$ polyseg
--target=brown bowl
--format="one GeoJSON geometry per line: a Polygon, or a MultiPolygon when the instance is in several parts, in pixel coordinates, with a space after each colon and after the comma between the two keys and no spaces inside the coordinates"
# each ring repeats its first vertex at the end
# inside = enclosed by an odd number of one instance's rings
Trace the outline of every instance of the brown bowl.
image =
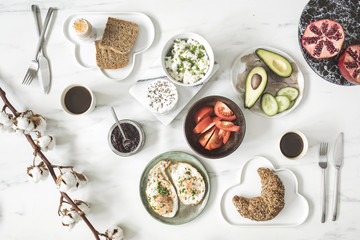
{"type": "Polygon", "coordinates": [[[219,96],[209,96],[201,99],[194,103],[194,104],[190,109],[186,117],[184,127],[185,135],[188,143],[193,150],[199,154],[205,157],[210,158],[221,158],[226,156],[230,154],[236,150],[240,145],[245,135],[246,125],[244,116],[238,105],[231,100],[227,98],[219,96]],[[236,125],[241,127],[240,131],[236,132],[232,132],[229,139],[227,143],[216,149],[210,150],[205,149],[198,141],[201,134],[197,134],[193,133],[193,130],[196,125],[195,120],[195,115],[199,109],[205,106],[209,106],[214,107],[217,101],[220,101],[224,103],[233,111],[237,118],[232,122],[236,125]]]}

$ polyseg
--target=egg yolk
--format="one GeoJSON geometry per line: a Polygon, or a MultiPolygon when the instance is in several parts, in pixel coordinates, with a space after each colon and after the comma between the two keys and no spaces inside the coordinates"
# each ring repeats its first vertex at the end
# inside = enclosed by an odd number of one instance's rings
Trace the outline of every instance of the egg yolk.
{"type": "Polygon", "coordinates": [[[154,196],[155,204],[156,209],[158,209],[158,212],[161,214],[165,213],[172,212],[173,206],[173,200],[170,196],[166,195],[156,195],[158,196],[154,196]]]}

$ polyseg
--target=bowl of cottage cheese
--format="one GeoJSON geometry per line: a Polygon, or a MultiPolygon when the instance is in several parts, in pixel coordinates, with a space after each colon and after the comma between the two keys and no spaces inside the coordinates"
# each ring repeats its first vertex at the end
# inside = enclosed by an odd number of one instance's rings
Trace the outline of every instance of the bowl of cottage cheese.
{"type": "Polygon", "coordinates": [[[206,82],[209,78],[214,65],[214,55],[210,44],[200,35],[193,33],[183,33],[174,36],[167,41],[162,50],[162,59],[161,63],[165,73],[170,80],[176,84],[184,86],[194,86],[206,82]]]}

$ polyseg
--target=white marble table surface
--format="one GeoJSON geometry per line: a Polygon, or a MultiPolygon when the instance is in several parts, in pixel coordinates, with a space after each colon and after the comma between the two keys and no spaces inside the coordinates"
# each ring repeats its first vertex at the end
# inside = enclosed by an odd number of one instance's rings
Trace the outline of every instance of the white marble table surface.
{"type": "MultiPolygon", "coordinates": [[[[206,0],[188,1],[162,1],[158,0],[138,1],[125,0],[33,1],[20,0],[8,1],[0,0],[0,25],[2,31],[0,41],[0,86],[7,91],[7,96],[19,110],[31,109],[49,118],[49,134],[54,135],[57,141],[56,149],[46,155],[55,164],[74,165],[76,169],[84,172],[90,181],[86,188],[74,195],[92,204],[92,212],[87,216],[100,232],[115,223],[123,227],[126,239],[309,239],[357,239],[360,235],[360,227],[358,219],[360,212],[360,136],[359,87],[344,87],[335,85],[323,80],[312,71],[302,57],[297,40],[297,28],[299,17],[308,0],[294,1],[237,0],[221,1],[206,0]],[[248,48],[260,45],[266,45],[283,50],[295,59],[305,75],[305,94],[300,106],[289,115],[279,119],[267,119],[243,109],[247,124],[246,136],[241,146],[230,156],[218,160],[206,159],[196,154],[187,144],[183,132],[184,119],[189,106],[166,128],[129,95],[128,89],[159,57],[163,43],[171,36],[186,31],[196,32],[204,36],[210,43],[221,66],[220,74],[207,85],[191,102],[208,95],[223,95],[240,103],[231,87],[230,78],[230,68],[235,58],[248,48]],[[69,15],[82,11],[103,11],[107,12],[138,11],[149,15],[155,24],[156,38],[151,48],[139,56],[133,74],[126,80],[119,82],[108,80],[97,71],[84,69],[75,61],[73,47],[65,38],[62,31],[63,22],[69,15]],[[300,191],[308,200],[310,207],[309,216],[304,223],[296,227],[267,228],[263,227],[239,227],[230,225],[223,219],[220,209],[220,199],[225,190],[238,182],[241,166],[254,155],[267,156],[276,166],[291,169],[298,177],[300,191]],[[139,179],[144,168],[151,159],[161,153],[174,150],[187,152],[198,157],[210,173],[212,188],[210,199],[204,212],[192,222],[178,226],[165,225],[153,219],[143,207],[139,195],[139,179]],[[51,6],[58,8],[46,39],[46,52],[51,61],[53,84],[50,95],[44,95],[36,82],[28,87],[22,86],[21,82],[34,51],[37,35],[30,6],[33,2],[39,5],[44,19],[47,8],[51,6]],[[337,222],[332,222],[330,217],[334,179],[334,166],[330,164],[328,170],[328,216],[324,224],[320,223],[321,207],[320,201],[321,171],[318,165],[318,144],[322,141],[329,141],[332,148],[336,135],[341,131],[345,133],[345,160],[341,175],[339,216],[337,222]],[[140,153],[125,159],[112,153],[107,142],[107,133],[113,121],[108,105],[114,106],[120,117],[133,119],[142,124],[146,134],[146,144],[140,153]],[[89,115],[76,117],[67,115],[61,108],[59,99],[63,88],[74,83],[85,84],[94,90],[98,101],[96,109],[89,115]],[[308,154],[301,160],[291,161],[284,159],[277,148],[278,139],[284,131],[298,129],[305,133],[310,143],[308,154]]],[[[70,232],[63,227],[57,214],[59,195],[51,179],[34,185],[27,178],[26,169],[32,162],[32,150],[25,138],[14,134],[0,134],[0,238],[5,240],[24,239],[93,239],[92,234],[84,223],[80,223],[70,232]]]]}

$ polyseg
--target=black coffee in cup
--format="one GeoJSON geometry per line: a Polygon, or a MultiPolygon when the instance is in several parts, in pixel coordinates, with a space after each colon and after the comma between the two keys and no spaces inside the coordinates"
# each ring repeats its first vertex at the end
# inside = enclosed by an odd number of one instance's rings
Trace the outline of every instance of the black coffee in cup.
{"type": "Polygon", "coordinates": [[[86,112],[90,107],[92,102],[92,98],[91,94],[88,90],[87,88],[80,86],[74,86],[67,91],[64,98],[64,104],[68,111],[74,114],[81,114],[86,112]]]}
{"type": "Polygon", "coordinates": [[[287,132],[287,133],[283,135],[280,141],[280,149],[283,155],[288,158],[293,159],[297,158],[298,157],[303,153],[304,149],[304,143],[303,139],[298,133],[294,132],[287,132]]]}

